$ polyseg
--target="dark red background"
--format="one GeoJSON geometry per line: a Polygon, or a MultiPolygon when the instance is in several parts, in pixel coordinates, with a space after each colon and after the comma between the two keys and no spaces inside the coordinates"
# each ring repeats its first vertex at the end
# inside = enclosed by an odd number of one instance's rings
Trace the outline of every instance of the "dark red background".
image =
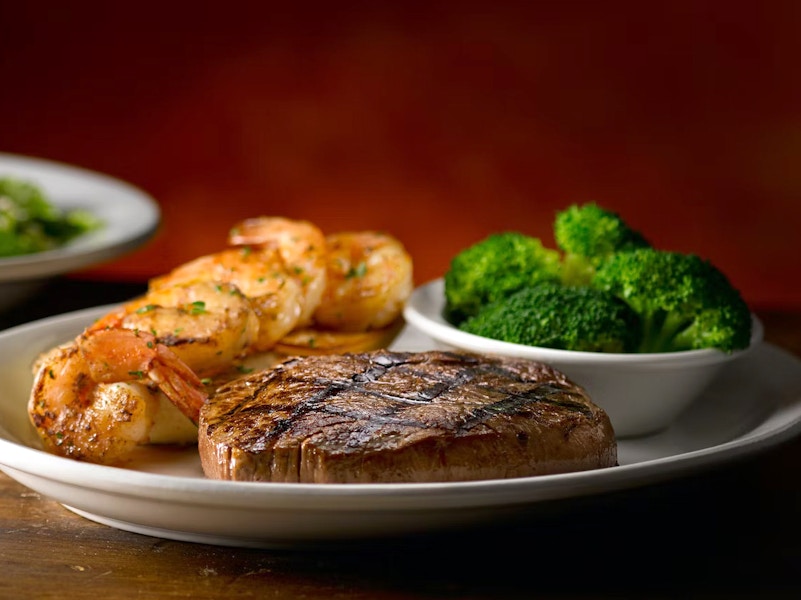
{"type": "Polygon", "coordinates": [[[659,246],[702,254],[725,271],[755,307],[801,307],[801,3],[790,0],[769,2],[614,2],[482,3],[469,1],[397,3],[217,3],[213,8],[190,2],[0,3],[0,150],[64,161],[123,178],[149,191],[161,204],[165,221],[153,243],[124,259],[92,269],[87,275],[140,281],[192,257],[220,248],[230,224],[248,215],[275,214],[314,220],[326,231],[375,228],[388,230],[403,240],[414,257],[418,283],[442,275],[452,254],[494,230],[519,229],[552,243],[551,224],[556,210],[575,202],[595,201],[619,212],[659,246]]]}

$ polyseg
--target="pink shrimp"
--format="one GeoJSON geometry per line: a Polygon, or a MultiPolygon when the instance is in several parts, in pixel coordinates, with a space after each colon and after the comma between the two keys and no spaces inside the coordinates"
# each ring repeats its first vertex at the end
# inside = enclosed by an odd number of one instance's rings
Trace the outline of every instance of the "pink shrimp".
{"type": "Polygon", "coordinates": [[[232,227],[228,237],[229,244],[236,246],[248,246],[258,248],[273,248],[278,252],[288,272],[299,284],[301,291],[301,309],[296,326],[301,327],[310,324],[313,314],[320,302],[326,286],[326,240],[321,230],[311,222],[280,217],[261,216],[243,220],[232,227]]]}
{"type": "Polygon", "coordinates": [[[158,393],[162,393],[187,419],[196,424],[200,408],[207,398],[202,382],[176,355],[149,333],[120,329],[100,329],[84,332],[70,344],[53,349],[38,361],[28,406],[29,418],[47,450],[56,454],[90,462],[111,464],[124,461],[136,446],[149,443],[155,420],[160,408],[158,393]]]}

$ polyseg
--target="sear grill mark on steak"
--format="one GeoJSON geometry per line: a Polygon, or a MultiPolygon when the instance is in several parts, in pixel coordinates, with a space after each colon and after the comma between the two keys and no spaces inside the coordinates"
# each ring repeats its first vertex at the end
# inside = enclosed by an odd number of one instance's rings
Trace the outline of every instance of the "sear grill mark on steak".
{"type": "MultiPolygon", "coordinates": [[[[585,417],[590,417],[592,412],[582,401],[582,396],[575,392],[549,384],[541,384],[528,390],[518,393],[511,393],[506,401],[499,404],[512,403],[515,407],[532,402],[539,402],[549,404],[582,413],[585,417]]],[[[504,393],[503,390],[495,390],[500,394],[504,393]]]]}
{"type": "Polygon", "coordinates": [[[616,465],[616,443],[607,415],[590,401],[585,391],[557,371],[540,363],[453,352],[406,353],[385,351],[288,359],[270,370],[245,376],[218,389],[201,414],[200,450],[204,470],[209,477],[282,481],[353,482],[376,481],[431,481],[516,476],[616,465]]]}
{"type": "MultiPolygon", "coordinates": [[[[413,393],[413,397],[388,393],[368,388],[361,383],[380,381],[377,377],[363,379],[356,374],[351,382],[344,381],[332,382],[320,392],[310,397],[305,403],[297,405],[273,405],[273,410],[289,409],[289,416],[275,422],[273,428],[261,438],[266,440],[277,437],[291,429],[296,421],[311,412],[324,412],[354,419],[369,419],[380,424],[399,424],[410,427],[427,427],[427,422],[398,415],[404,404],[423,404],[428,403],[464,383],[465,378],[459,377],[437,383],[428,388],[413,393]],[[383,412],[362,411],[330,404],[326,405],[324,401],[344,393],[361,394],[395,402],[383,412]]],[[[487,392],[500,398],[490,404],[474,407],[457,423],[448,423],[446,428],[457,434],[462,430],[468,430],[485,421],[490,415],[517,414],[532,402],[543,402],[578,411],[589,417],[592,413],[580,402],[563,399],[571,393],[550,384],[539,384],[520,393],[509,393],[501,389],[486,387],[487,392]]],[[[261,410],[251,406],[240,410],[261,410]]]]}

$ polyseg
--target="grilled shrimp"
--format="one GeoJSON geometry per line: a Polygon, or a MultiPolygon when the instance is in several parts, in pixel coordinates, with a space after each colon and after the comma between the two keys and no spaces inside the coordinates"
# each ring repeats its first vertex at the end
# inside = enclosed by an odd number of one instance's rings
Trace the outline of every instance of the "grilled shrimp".
{"type": "Polygon", "coordinates": [[[207,377],[228,369],[233,362],[248,351],[258,337],[259,323],[251,303],[236,286],[229,283],[220,283],[204,280],[183,282],[150,290],[144,295],[126,304],[97,321],[90,329],[117,328],[148,332],[155,336],[157,342],[169,348],[200,377],[207,377]]]}
{"type": "Polygon", "coordinates": [[[285,264],[289,274],[300,284],[302,295],[302,304],[297,326],[302,327],[310,324],[314,312],[320,302],[326,286],[326,242],[324,234],[317,226],[308,221],[274,217],[262,216],[244,220],[238,223],[229,232],[228,243],[235,246],[272,247],[278,251],[285,264]]]}
{"type": "Polygon", "coordinates": [[[303,304],[303,296],[300,283],[290,275],[278,250],[270,246],[229,248],[213,254],[203,256],[179,266],[166,275],[151,279],[148,294],[161,293],[173,286],[200,281],[235,285],[249,301],[258,321],[258,332],[250,351],[268,351],[279,340],[296,326],[299,321],[303,304]]]}
{"type": "Polygon", "coordinates": [[[96,463],[112,464],[124,461],[138,445],[150,443],[156,417],[160,410],[159,392],[165,396],[193,423],[197,422],[199,410],[208,397],[199,379],[176,355],[149,333],[120,329],[100,329],[85,332],[68,345],[56,347],[38,361],[28,407],[29,418],[46,448],[55,454],[96,463]]]}
{"type": "Polygon", "coordinates": [[[363,331],[385,327],[400,317],[403,307],[413,288],[412,259],[400,242],[390,235],[378,232],[362,231],[358,232],[341,232],[328,235],[326,239],[327,255],[327,286],[314,315],[314,320],[320,327],[349,332],[363,331]]]}

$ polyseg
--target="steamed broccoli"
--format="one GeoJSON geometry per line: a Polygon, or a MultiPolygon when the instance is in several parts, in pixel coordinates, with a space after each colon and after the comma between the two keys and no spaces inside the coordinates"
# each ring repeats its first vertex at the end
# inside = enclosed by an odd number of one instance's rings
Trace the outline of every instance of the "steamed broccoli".
{"type": "Polygon", "coordinates": [[[573,205],[557,213],[553,227],[556,244],[563,253],[563,278],[566,284],[584,285],[589,283],[596,269],[614,253],[651,246],[642,234],[632,228],[616,213],[600,207],[592,202],[581,205],[573,205]]]}
{"type": "Polygon", "coordinates": [[[639,316],[644,330],[639,352],[664,352],[706,348],[717,348],[725,352],[746,348],[750,344],[751,328],[750,310],[738,291],[716,267],[695,255],[647,248],[615,254],[599,267],[592,282],[593,287],[613,294],[624,300],[639,316]]]}
{"type": "Polygon", "coordinates": [[[525,288],[504,299],[486,306],[479,311],[477,315],[468,319],[459,326],[464,331],[485,337],[509,342],[560,349],[595,352],[634,352],[638,346],[640,339],[640,325],[638,316],[625,302],[608,293],[588,287],[571,287],[558,284],[542,284],[534,287],[525,288]]]}
{"type": "Polygon", "coordinates": [[[525,287],[548,281],[560,281],[560,257],[558,252],[544,247],[539,239],[516,232],[503,232],[493,234],[458,253],[452,260],[449,268],[444,277],[446,304],[446,318],[456,324],[477,313],[482,306],[503,298],[525,287]]]}

